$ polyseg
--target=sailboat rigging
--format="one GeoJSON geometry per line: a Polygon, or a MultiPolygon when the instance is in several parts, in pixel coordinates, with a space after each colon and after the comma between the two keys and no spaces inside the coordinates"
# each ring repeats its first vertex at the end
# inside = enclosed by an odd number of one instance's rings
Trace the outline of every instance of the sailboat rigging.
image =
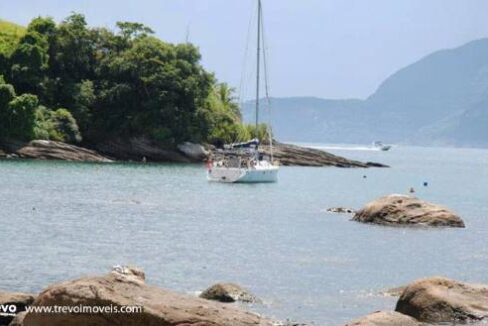
{"type": "MultiPolygon", "coordinates": [[[[279,167],[273,160],[272,149],[273,145],[270,127],[266,129],[269,136],[269,142],[271,157],[267,157],[259,151],[260,140],[256,138],[246,142],[225,145],[223,150],[217,153],[222,157],[215,161],[210,161],[208,165],[207,178],[212,181],[231,183],[253,183],[276,182],[278,174],[279,167]]],[[[262,41],[264,44],[262,6],[261,0],[257,0],[258,4],[257,25],[257,50],[256,55],[257,59],[256,74],[255,124],[257,134],[259,125],[260,111],[261,54],[263,51],[263,59],[266,60],[265,53],[265,45],[261,49],[262,41]]],[[[267,73],[265,70],[266,76],[266,97],[269,103],[267,80],[267,73]]]]}

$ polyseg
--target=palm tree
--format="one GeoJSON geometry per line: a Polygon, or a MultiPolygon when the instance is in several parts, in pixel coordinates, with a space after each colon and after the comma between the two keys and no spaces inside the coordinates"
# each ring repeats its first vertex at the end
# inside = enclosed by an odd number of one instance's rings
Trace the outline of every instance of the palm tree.
{"type": "Polygon", "coordinates": [[[235,96],[235,89],[230,87],[225,83],[220,83],[216,85],[216,92],[217,96],[223,107],[225,109],[233,114],[238,122],[241,122],[242,117],[241,114],[238,103],[236,102],[237,98],[235,96]]]}

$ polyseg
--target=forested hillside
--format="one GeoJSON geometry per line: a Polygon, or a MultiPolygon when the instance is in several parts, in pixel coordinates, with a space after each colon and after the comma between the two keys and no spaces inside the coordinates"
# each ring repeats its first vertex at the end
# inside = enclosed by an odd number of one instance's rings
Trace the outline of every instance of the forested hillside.
{"type": "MultiPolygon", "coordinates": [[[[406,143],[422,145],[463,146],[488,147],[488,39],[481,39],[453,49],[437,51],[398,71],[384,81],[375,93],[365,100],[332,100],[313,98],[273,98],[273,129],[278,138],[293,141],[333,143],[369,143],[376,140],[382,140],[389,143],[406,143]]],[[[253,114],[252,110],[253,103],[248,103],[244,112],[245,120],[252,121],[253,114]]]]}
{"type": "Polygon", "coordinates": [[[239,110],[233,98],[233,90],[224,83],[219,83],[213,74],[205,70],[200,63],[201,57],[198,48],[191,44],[170,44],[156,38],[150,28],[139,23],[119,22],[113,31],[106,28],[89,27],[83,15],[73,14],[58,24],[48,17],[34,18],[26,28],[0,21],[0,138],[21,140],[46,139],[75,143],[91,144],[108,139],[138,137],[145,137],[171,148],[184,141],[205,142],[245,140],[255,132],[252,127],[241,124],[239,110]]]}

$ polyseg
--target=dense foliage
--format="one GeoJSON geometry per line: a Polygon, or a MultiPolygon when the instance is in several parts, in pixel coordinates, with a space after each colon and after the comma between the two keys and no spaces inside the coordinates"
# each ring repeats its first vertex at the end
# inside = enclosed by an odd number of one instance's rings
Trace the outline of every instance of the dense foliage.
{"type": "Polygon", "coordinates": [[[4,76],[0,83],[0,136],[29,140],[34,138],[49,139],[71,142],[85,141],[91,143],[113,138],[143,136],[170,146],[186,141],[230,142],[244,140],[257,132],[241,124],[240,113],[231,89],[225,84],[218,83],[212,74],[204,70],[200,63],[200,54],[197,48],[190,44],[169,44],[154,37],[151,29],[139,23],[118,22],[116,32],[103,28],[89,28],[83,15],[73,14],[57,25],[51,18],[38,17],[32,20],[26,30],[9,31],[7,38],[0,33],[0,75],[4,76]]]}

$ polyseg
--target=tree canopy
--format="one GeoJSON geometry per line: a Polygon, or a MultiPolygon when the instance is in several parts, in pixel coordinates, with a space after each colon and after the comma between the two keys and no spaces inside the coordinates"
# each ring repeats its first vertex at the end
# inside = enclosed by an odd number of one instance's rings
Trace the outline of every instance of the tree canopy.
{"type": "Polygon", "coordinates": [[[183,141],[210,142],[228,142],[244,140],[252,135],[250,127],[242,125],[240,113],[232,88],[223,83],[218,82],[213,74],[205,70],[200,63],[201,57],[198,48],[191,44],[171,44],[156,38],[152,29],[140,23],[128,22],[117,22],[115,32],[105,28],[90,28],[83,15],[74,13],[57,25],[50,17],[38,17],[33,19],[25,30],[11,32],[7,42],[0,24],[0,75],[4,75],[0,82],[0,136],[24,139],[42,138],[73,142],[87,141],[92,143],[112,138],[144,136],[172,147],[183,141]]]}

